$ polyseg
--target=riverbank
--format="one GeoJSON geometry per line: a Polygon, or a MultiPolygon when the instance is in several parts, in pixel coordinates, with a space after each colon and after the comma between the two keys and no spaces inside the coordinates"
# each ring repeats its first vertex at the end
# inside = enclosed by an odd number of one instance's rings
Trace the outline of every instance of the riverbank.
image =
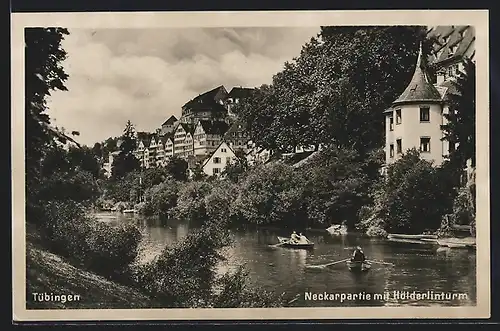
{"type": "Polygon", "coordinates": [[[26,258],[26,309],[81,309],[110,308],[119,309],[152,308],[157,306],[154,300],[132,288],[124,286],[108,280],[96,274],[76,267],[70,264],[61,257],[48,251],[43,247],[43,243],[37,230],[31,226],[27,226],[26,258]],[[46,293],[50,296],[51,292],[54,296],[71,295],[76,299],[70,301],[60,300],[60,297],[53,301],[34,301],[34,293],[42,294],[46,293]]]}

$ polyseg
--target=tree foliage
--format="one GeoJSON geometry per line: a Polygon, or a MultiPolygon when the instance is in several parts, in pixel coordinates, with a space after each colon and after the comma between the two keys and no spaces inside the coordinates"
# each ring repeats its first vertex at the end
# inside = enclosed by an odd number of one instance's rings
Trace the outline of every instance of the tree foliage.
{"type": "Polygon", "coordinates": [[[475,71],[475,64],[471,60],[467,59],[463,62],[464,68],[464,72],[460,72],[456,80],[450,80],[451,87],[448,95],[449,111],[443,115],[447,119],[447,123],[441,126],[444,132],[444,139],[457,147],[450,151],[449,160],[451,166],[456,169],[461,170],[465,168],[467,160],[471,160],[473,168],[475,165],[475,148],[476,144],[475,137],[475,90],[476,86],[475,71]]]}
{"type": "Polygon", "coordinates": [[[381,161],[378,153],[364,159],[354,150],[340,149],[332,147],[322,151],[311,161],[301,169],[304,173],[306,179],[306,196],[308,217],[313,225],[327,226],[331,224],[340,224],[345,221],[348,226],[352,228],[358,220],[358,215],[361,207],[371,203],[370,189],[374,182],[379,179],[378,171],[381,161]]]}
{"type": "Polygon", "coordinates": [[[226,165],[222,174],[222,177],[227,179],[233,182],[237,182],[250,168],[247,160],[243,151],[240,149],[235,151],[235,157],[231,163],[226,165]]]}
{"type": "Polygon", "coordinates": [[[251,170],[240,184],[240,189],[237,196],[233,204],[234,214],[240,217],[249,223],[259,225],[267,225],[271,224],[275,225],[290,226],[306,225],[306,210],[304,196],[304,178],[300,173],[295,171],[291,166],[279,163],[274,163],[256,167],[251,170]]]}
{"type": "MultiPolygon", "coordinates": [[[[254,91],[252,95],[239,105],[236,111],[239,117],[246,123],[251,137],[259,146],[275,151],[288,152],[293,151],[294,147],[323,144],[354,149],[362,155],[383,145],[384,122],[382,112],[397,98],[409,81],[413,73],[420,42],[425,38],[425,27],[413,26],[394,26],[392,27],[323,27],[318,37],[312,39],[304,45],[299,56],[289,63],[285,63],[284,69],[274,76],[271,85],[264,85],[254,91]]],[[[429,47],[426,41],[424,49],[428,51],[429,47]]]]}
{"type": "Polygon", "coordinates": [[[435,231],[440,227],[443,216],[450,212],[452,207],[455,191],[450,183],[451,179],[449,173],[442,168],[434,167],[431,162],[420,158],[420,152],[414,148],[409,150],[398,160],[387,167],[387,177],[381,187],[377,202],[379,218],[384,220],[384,227],[386,231],[394,233],[410,233],[417,234],[426,231],[435,231]]]}
{"type": "Polygon", "coordinates": [[[135,131],[134,127],[130,121],[127,121],[124,131],[123,135],[121,137],[121,143],[119,147],[119,151],[118,155],[114,158],[112,166],[112,178],[116,180],[125,177],[129,173],[136,170],[140,170],[140,162],[134,154],[136,147],[135,131]]]}
{"type": "Polygon", "coordinates": [[[62,66],[62,62],[66,59],[67,54],[61,46],[64,36],[70,33],[64,28],[25,28],[25,103],[26,153],[26,168],[28,195],[28,200],[41,180],[40,175],[41,162],[47,151],[57,141],[63,137],[57,134],[50,126],[50,119],[47,113],[47,97],[51,95],[51,92],[59,90],[63,91],[67,90],[64,84],[68,77],[62,66]]]}
{"type": "Polygon", "coordinates": [[[186,181],[188,177],[188,173],[187,172],[188,168],[188,164],[187,161],[176,156],[172,156],[169,160],[166,165],[165,168],[168,174],[171,176],[176,180],[181,181],[186,181]]]}

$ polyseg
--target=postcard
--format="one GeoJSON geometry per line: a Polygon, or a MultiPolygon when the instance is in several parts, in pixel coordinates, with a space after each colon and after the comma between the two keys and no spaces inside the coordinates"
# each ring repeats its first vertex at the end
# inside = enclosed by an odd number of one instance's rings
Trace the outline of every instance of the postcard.
{"type": "Polygon", "coordinates": [[[14,321],[135,320],[316,320],[383,318],[486,318],[490,317],[488,10],[425,10],[389,11],[335,11],[12,13],[12,99],[13,317],[14,321]]]}

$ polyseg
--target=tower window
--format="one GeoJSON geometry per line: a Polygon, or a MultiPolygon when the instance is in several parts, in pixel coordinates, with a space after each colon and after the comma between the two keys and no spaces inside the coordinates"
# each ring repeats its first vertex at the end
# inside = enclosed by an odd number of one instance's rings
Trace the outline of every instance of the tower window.
{"type": "Polygon", "coordinates": [[[402,139],[397,139],[396,142],[397,154],[401,154],[402,152],[402,139]]]}
{"type": "Polygon", "coordinates": [[[390,158],[393,158],[394,156],[394,144],[390,144],[390,147],[389,152],[390,158]]]}
{"type": "Polygon", "coordinates": [[[429,122],[430,120],[430,111],[429,107],[420,107],[420,122],[429,122]]]}
{"type": "Polygon", "coordinates": [[[390,131],[393,131],[394,129],[394,118],[395,117],[391,116],[389,118],[389,125],[390,131]]]}
{"type": "Polygon", "coordinates": [[[397,109],[396,112],[396,124],[401,124],[402,120],[401,109],[397,109]]]}
{"type": "Polygon", "coordinates": [[[423,152],[430,152],[430,138],[428,137],[421,137],[420,140],[420,151],[423,152]]]}

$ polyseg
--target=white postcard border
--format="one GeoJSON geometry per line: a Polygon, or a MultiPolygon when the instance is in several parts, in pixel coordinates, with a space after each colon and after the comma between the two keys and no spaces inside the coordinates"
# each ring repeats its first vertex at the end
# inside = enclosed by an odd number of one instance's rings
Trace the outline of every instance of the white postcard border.
{"type": "Polygon", "coordinates": [[[117,320],[121,321],[142,320],[266,320],[345,319],[453,318],[490,318],[490,218],[489,163],[489,38],[488,24],[489,14],[487,10],[355,10],[349,11],[301,11],[219,12],[155,12],[15,13],[11,15],[12,95],[11,125],[12,131],[12,195],[13,303],[13,320],[21,321],[117,320]],[[24,150],[24,27],[41,27],[90,28],[94,29],[111,28],[246,27],[264,26],[268,27],[317,26],[322,25],[474,25],[476,33],[476,67],[477,73],[476,124],[477,164],[476,171],[477,201],[477,305],[473,307],[389,307],[275,308],[202,309],[78,309],[56,310],[26,310],[26,299],[25,179],[24,150]]]}

